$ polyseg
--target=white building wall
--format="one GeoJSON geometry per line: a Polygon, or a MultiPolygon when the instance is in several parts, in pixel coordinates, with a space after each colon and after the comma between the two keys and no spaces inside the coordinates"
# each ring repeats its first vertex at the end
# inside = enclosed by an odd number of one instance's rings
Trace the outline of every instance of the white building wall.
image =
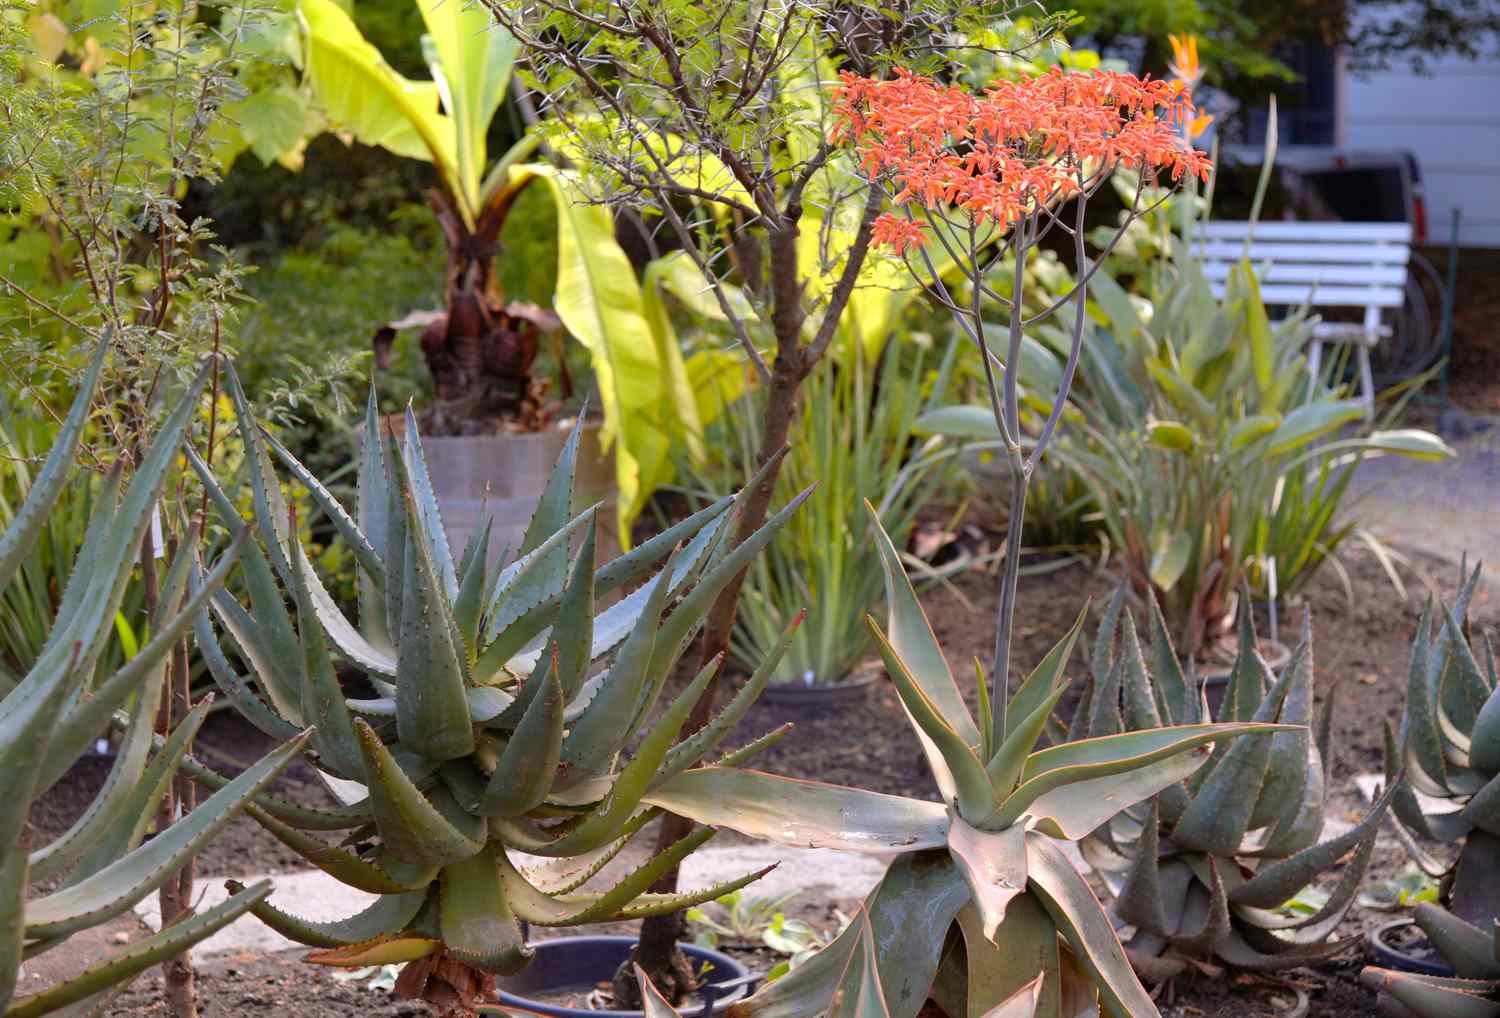
{"type": "Polygon", "coordinates": [[[1417,156],[1424,184],[1429,243],[1446,244],[1450,235],[1452,208],[1461,207],[1460,243],[1465,246],[1500,247],[1500,59],[1470,61],[1446,58],[1431,61],[1428,75],[1418,75],[1405,68],[1359,75],[1345,71],[1340,95],[1342,112],[1338,145],[1354,149],[1410,148],[1417,156]]]}

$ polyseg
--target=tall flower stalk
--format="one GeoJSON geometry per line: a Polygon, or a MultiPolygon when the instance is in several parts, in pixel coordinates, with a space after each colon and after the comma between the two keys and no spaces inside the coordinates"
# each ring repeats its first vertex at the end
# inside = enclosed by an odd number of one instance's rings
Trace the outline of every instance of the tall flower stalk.
{"type": "Polygon", "coordinates": [[[1011,531],[1007,538],[990,687],[995,710],[985,748],[998,745],[1003,731],[1023,518],[1029,482],[1066,408],[1082,345],[1087,285],[1099,263],[1086,258],[1084,224],[1089,200],[1119,168],[1135,170],[1141,182],[1105,253],[1132,222],[1166,199],[1142,205],[1148,182],[1209,176],[1210,160],[1183,140],[1182,126],[1196,116],[1189,87],[1184,82],[1143,79],[1114,71],[1072,72],[1057,70],[1028,80],[997,82],[979,96],[905,71],[886,81],[845,75],[837,97],[837,139],[857,147],[864,171],[887,190],[895,207],[874,222],[873,242],[894,251],[947,309],[981,353],[989,399],[1009,467],[1011,531]],[[1023,331],[1069,306],[1072,310],[1071,347],[1050,411],[1038,427],[1022,426],[1018,376],[1023,331]],[[1055,230],[1072,239],[1077,269],[1076,286],[1033,315],[1023,312],[1027,257],[1055,230]],[[981,312],[996,303],[1009,314],[1006,350],[996,354],[986,336],[981,312]],[[1010,252],[1016,260],[1012,293],[997,292],[986,280],[987,269],[1010,252]],[[965,279],[963,288],[946,286],[934,256],[956,263],[965,279]]]}

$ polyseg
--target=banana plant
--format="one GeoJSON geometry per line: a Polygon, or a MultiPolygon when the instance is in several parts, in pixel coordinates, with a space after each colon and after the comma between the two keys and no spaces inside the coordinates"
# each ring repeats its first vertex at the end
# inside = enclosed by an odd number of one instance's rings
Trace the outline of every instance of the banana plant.
{"type": "MultiPolygon", "coordinates": [[[[647,893],[653,882],[714,833],[702,830],[598,893],[577,890],[659,812],[645,797],[710,754],[745,714],[777,663],[770,658],[708,726],[678,742],[685,720],[720,664],[711,661],[675,700],[663,696],[666,683],[719,591],[761,550],[802,502],[795,499],[746,540],[730,547],[739,496],[728,496],[596,569],[596,507],[569,517],[581,424],[570,435],[515,557],[506,564],[487,562],[488,532],[478,532],[458,559],[449,547],[410,410],[401,439],[381,429],[373,390],[367,405],[354,511],[350,513],[295,457],[256,427],[232,368],[225,383],[236,406],[258,541],[245,543],[240,556],[248,607],[221,590],[211,600],[229,651],[208,616],[200,616],[195,634],[216,683],[252,724],[280,739],[314,725],[306,755],[318,769],[359,789],[337,810],[310,810],[267,799],[249,808],[250,816],[312,864],[348,885],[381,896],[364,911],[338,922],[307,921],[271,902],[256,902],[253,912],[287,937],[318,948],[311,961],[344,967],[407,961],[397,992],[457,1010],[472,1005],[497,974],[515,972],[532,954],[519,925],[570,926],[643,917],[711,900],[748,884],[759,872],[678,896],[647,893]],[[343,615],[312,567],[282,500],[273,458],[310,492],[353,551],[359,568],[357,620],[343,615]],[[351,696],[340,686],[338,665],[364,673],[374,696],[351,696]],[[602,610],[599,600],[640,579],[641,586],[602,610]],[[350,832],[339,847],[317,838],[319,831],[350,832]],[[522,869],[517,852],[546,859],[522,869]]],[[[192,458],[225,527],[246,529],[207,466],[192,458]]],[[[193,775],[211,786],[224,781],[200,765],[193,775]]]]}
{"type": "MultiPolygon", "coordinates": [[[[1157,982],[1173,977],[1196,958],[1260,972],[1306,965],[1332,956],[1350,943],[1332,938],[1356,897],[1373,851],[1380,823],[1401,786],[1397,780],[1357,825],[1324,841],[1326,766],[1330,751],[1329,709],[1313,734],[1313,653],[1310,621],[1304,618],[1301,642],[1278,678],[1260,658],[1248,609],[1241,608],[1238,630],[1239,647],[1218,722],[1273,721],[1297,726],[1270,739],[1246,740],[1218,749],[1208,766],[1102,825],[1082,843],[1083,854],[1115,895],[1114,911],[1136,930],[1125,946],[1139,972],[1157,982]],[[1280,908],[1341,863],[1343,868],[1325,903],[1310,914],[1280,908]]],[[[1192,727],[1208,719],[1208,707],[1190,669],[1185,675],[1158,604],[1149,598],[1149,667],[1121,585],[1104,616],[1091,655],[1092,678],[1068,734],[1076,740],[1168,725],[1192,727]]]]}
{"type": "Polygon", "coordinates": [[[1455,971],[1457,979],[1443,979],[1368,968],[1362,978],[1381,992],[1382,1013],[1390,1015],[1500,1015],[1500,955],[1494,945],[1494,930],[1500,919],[1500,893],[1493,878],[1500,861],[1500,683],[1488,634],[1483,638],[1481,665],[1467,616],[1479,582],[1480,568],[1463,568],[1455,604],[1436,611],[1430,601],[1425,608],[1413,646],[1406,705],[1399,734],[1386,730],[1387,779],[1397,767],[1404,767],[1412,785],[1398,790],[1392,806],[1398,833],[1421,869],[1443,882],[1442,904],[1423,903],[1416,912],[1417,922],[1455,971]],[[1459,845],[1457,859],[1450,865],[1432,855],[1423,842],[1459,845]]]}
{"type": "Polygon", "coordinates": [[[444,308],[416,312],[382,329],[376,339],[377,355],[400,327],[421,326],[421,343],[435,386],[434,422],[444,431],[463,435],[493,428],[497,419],[537,426],[539,389],[530,372],[544,332],[562,326],[590,351],[604,417],[600,446],[615,449],[621,534],[668,466],[669,444],[680,428],[672,408],[686,376],[679,347],[655,342],[634,268],[615,239],[613,218],[606,208],[587,199],[575,172],[530,160],[541,138],[530,134],[490,164],[485,134],[509,87],[518,44],[479,4],[439,0],[416,0],[427,29],[424,44],[432,79],[412,81],[393,70],[336,0],[299,0],[298,11],[305,34],[305,75],[331,125],[369,144],[432,164],[441,186],[429,196],[448,249],[444,308]],[[538,181],[551,193],[557,211],[558,280],[551,310],[505,299],[494,272],[503,226],[521,191],[538,181]]]}
{"type": "Polygon", "coordinates": [[[1058,842],[1084,837],[1122,810],[1186,779],[1207,762],[1215,744],[1240,735],[1250,747],[1300,732],[1295,726],[1257,721],[1165,727],[1111,734],[1040,750],[1035,748],[1068,684],[1067,666],[1083,625],[1083,614],[1006,703],[992,704],[980,680],[979,720],[971,714],[889,538],[874,526],[886,580],[887,625],[869,624],[943,800],[931,802],[740,769],[701,767],[685,771],[654,787],[645,802],[697,820],[775,842],[895,856],[851,926],[815,956],[729,1012],[737,1018],[809,1018],[826,1013],[913,1018],[930,996],[950,1015],[983,1016],[1023,991],[1021,1014],[1145,1018],[1159,1012],[1133,971],[1105,912],[1058,842]]]}
{"type": "MultiPolygon", "coordinates": [[[[159,746],[154,731],[168,657],[222,583],[236,558],[233,547],[222,555],[194,594],[185,597],[191,552],[176,555],[166,572],[152,637],[125,665],[88,687],[96,665],[113,636],[115,615],[152,513],[197,407],[207,376],[207,366],[164,422],[127,486],[117,466],[93,507],[75,569],[65,589],[50,634],[35,663],[0,703],[0,766],[8,791],[0,805],[0,1013],[7,1018],[30,1018],[67,1007],[71,1013],[91,1013],[103,1004],[111,987],[180,952],[229,923],[270,893],[265,882],[98,961],[75,977],[39,991],[15,995],[21,964],[127,911],[171,875],[270,783],[293,759],[307,735],[301,733],[224,786],[189,814],[145,841],[152,818],[189,741],[211,706],[201,702],[159,746]],[[116,759],[97,797],[69,829],[44,846],[32,848],[26,828],[29,809],[106,730],[119,721],[125,730],[116,759]],[[28,896],[30,882],[63,878],[55,890],[28,896]]],[[[69,479],[109,344],[108,334],[100,343],[54,446],[0,544],[0,587],[7,586],[69,479]]]]}

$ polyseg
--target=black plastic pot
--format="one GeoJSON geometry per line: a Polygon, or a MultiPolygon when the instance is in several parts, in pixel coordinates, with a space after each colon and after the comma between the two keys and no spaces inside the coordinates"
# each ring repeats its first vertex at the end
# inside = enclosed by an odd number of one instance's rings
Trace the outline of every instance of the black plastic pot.
{"type": "Polygon", "coordinates": [[[827,683],[806,683],[794,680],[789,682],[768,684],[759,698],[765,702],[782,706],[814,708],[831,708],[850,704],[863,700],[875,684],[883,678],[883,672],[869,671],[849,677],[846,681],[827,683]]]}
{"type": "MultiPolygon", "coordinates": [[[[591,987],[611,980],[619,967],[628,959],[637,939],[629,936],[577,936],[534,942],[535,955],[519,974],[497,980],[500,1002],[558,1018],[643,1018],[643,1011],[616,1010],[602,1011],[562,1006],[538,1000],[528,995],[591,987]]],[[[681,947],[696,973],[708,966],[704,984],[699,991],[704,1003],[681,1008],[684,1018],[704,1018],[747,996],[762,977],[749,971],[745,966],[720,952],[684,943],[681,947]]]]}
{"type": "MultiPolygon", "coordinates": [[[[1414,920],[1405,918],[1385,923],[1367,932],[1366,936],[1367,946],[1377,965],[1381,967],[1440,977],[1453,977],[1456,972],[1433,950],[1430,957],[1419,957],[1406,948],[1396,946],[1393,942],[1397,933],[1408,928],[1418,928],[1414,920]]],[[[1424,944],[1426,940],[1425,934],[1421,934],[1424,944]]]]}
{"type": "MultiPolygon", "coordinates": [[[[1204,666],[1200,666],[1199,674],[1207,700],[1211,716],[1216,718],[1225,695],[1232,670],[1232,663],[1211,662],[1204,666]]],[[[1279,672],[1290,660],[1292,650],[1281,642],[1261,638],[1258,649],[1271,670],[1279,672]]]]}

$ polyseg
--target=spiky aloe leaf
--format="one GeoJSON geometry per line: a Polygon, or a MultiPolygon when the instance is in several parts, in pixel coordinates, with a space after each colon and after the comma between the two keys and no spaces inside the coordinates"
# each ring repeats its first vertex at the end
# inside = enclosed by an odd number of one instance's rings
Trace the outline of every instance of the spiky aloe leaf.
{"type": "Polygon", "coordinates": [[[1287,665],[1284,680],[1287,686],[1279,719],[1283,723],[1304,726],[1302,731],[1280,733],[1272,737],[1270,754],[1259,798],[1249,820],[1248,829],[1255,830],[1274,824],[1283,825],[1293,818],[1292,810],[1301,803],[1313,749],[1311,728],[1314,722],[1313,655],[1310,615],[1303,613],[1302,638],[1287,665]]]}
{"type": "Polygon", "coordinates": [[[1489,981],[1445,978],[1366,967],[1361,974],[1361,980],[1366,986],[1391,996],[1411,1014],[1424,1018],[1500,1018],[1500,1001],[1494,1000],[1495,984],[1489,981]]]}
{"type": "Polygon", "coordinates": [[[992,814],[998,804],[996,791],[973,745],[965,742],[932,700],[927,697],[921,684],[872,618],[866,616],[866,622],[908,715],[917,729],[941,756],[943,772],[951,777],[959,813],[976,823],[992,814]]]}
{"type": "Polygon", "coordinates": [[[81,816],[65,832],[31,855],[29,863],[31,881],[45,880],[66,870],[79,860],[95,843],[110,831],[128,826],[133,793],[143,781],[164,685],[159,666],[155,675],[149,676],[140,690],[130,715],[130,722],[104,785],[81,816]]]}
{"type": "MultiPolygon", "coordinates": [[[[875,544],[881,559],[888,608],[887,631],[890,644],[910,669],[915,681],[964,743],[976,747],[981,745],[980,733],[964,701],[926,616],[919,603],[894,546],[880,524],[877,511],[866,501],[866,510],[871,518],[875,544]]],[[[943,755],[926,734],[919,732],[919,737],[942,796],[951,799],[957,794],[954,778],[947,773],[943,755]]],[[[1003,730],[1005,722],[1002,703],[996,724],[1003,730]]],[[[1002,739],[992,740],[997,747],[1002,739]]]]}
{"type": "Polygon", "coordinates": [[[717,746],[748,712],[764,689],[791,643],[795,633],[806,617],[806,611],[799,611],[785,629],[778,643],[762,661],[750,678],[745,681],[727,706],[698,731],[673,747],[664,760],[653,783],[653,787],[695,765],[717,746]]]}
{"type": "MultiPolygon", "coordinates": [[[[1054,681],[1054,687],[1047,696],[1034,703],[1030,697],[1024,705],[1014,701],[1008,715],[1012,723],[1004,742],[997,748],[986,769],[994,789],[1002,798],[1014,790],[1027,761],[1055,708],[1068,687],[1066,681],[1054,681]]],[[[979,688],[985,687],[981,681],[979,688]]]]}
{"type": "Polygon", "coordinates": [[[1189,684],[1185,676],[1158,600],[1153,590],[1148,589],[1149,637],[1152,664],[1151,673],[1165,704],[1168,724],[1196,724],[1203,719],[1198,691],[1189,684]]]}
{"type": "Polygon", "coordinates": [[[256,794],[268,786],[302,750],[306,735],[272,751],[187,815],[135,851],[80,882],[26,903],[26,934],[33,939],[68,935],[122,913],[160,884],[215,834],[256,794]]]}
{"type": "Polygon", "coordinates": [[[380,581],[369,571],[361,571],[356,579],[360,622],[365,635],[375,647],[387,652],[393,649],[391,630],[386,624],[383,588],[388,585],[387,562],[387,514],[390,496],[386,489],[387,467],[384,454],[385,439],[381,432],[380,417],[373,378],[368,391],[361,435],[356,481],[356,526],[381,564],[380,581]]]}
{"type": "Polygon", "coordinates": [[[669,673],[706,616],[708,610],[719,594],[784,527],[790,518],[812,494],[813,488],[809,487],[796,496],[708,569],[662,624],[652,654],[649,674],[663,677],[669,673]]]}
{"type": "Polygon", "coordinates": [[[1156,1006],[1136,976],[1106,914],[1086,882],[1052,840],[1044,835],[1029,833],[1026,840],[1029,885],[1040,899],[1083,968],[1088,972],[1099,992],[1101,1005],[1120,1017],[1156,1014],[1156,1006]]]}
{"type": "Polygon", "coordinates": [[[876,951],[875,935],[867,913],[861,909],[852,924],[861,927],[857,947],[852,953],[841,976],[828,1013],[831,1018],[891,1018],[881,983],[876,951]]]}
{"type": "Polygon", "coordinates": [[[259,806],[253,804],[246,807],[246,813],[270,833],[314,866],[346,885],[368,893],[384,895],[400,894],[426,889],[438,872],[437,865],[391,866],[392,860],[372,861],[308,835],[281,821],[259,806]]]}
{"type": "Polygon", "coordinates": [[[334,668],[321,621],[314,607],[307,579],[308,573],[299,554],[292,557],[291,583],[296,609],[302,658],[300,665],[300,714],[313,725],[312,742],[322,767],[345,779],[356,779],[362,774],[359,749],[345,697],[334,668]]]}
{"type": "Polygon", "coordinates": [[[621,836],[696,702],[704,693],[719,664],[718,658],[705,666],[644,737],[634,756],[618,775],[608,796],[553,844],[537,854],[548,855],[570,854],[595,849],[621,836]]]}
{"type": "Polygon", "coordinates": [[[93,965],[78,975],[46,990],[16,999],[4,1013],[5,1018],[37,1018],[94,996],[164,961],[174,957],[228,925],[267,897],[272,889],[269,881],[262,881],[240,891],[218,905],[191,916],[139,941],[93,965]]]}
{"type": "MultiPolygon", "coordinates": [[[[914,1018],[927,998],[953,920],[972,894],[945,850],[899,854],[865,903],[880,951],[880,973],[891,1018],[914,1018]]],[[[858,945],[862,930],[852,924],[801,965],[746,1000],[730,1004],[725,1013],[730,1018],[815,1018],[826,1012],[848,960],[858,945]]]]}
{"type": "Polygon", "coordinates": [[[445,865],[470,858],[484,847],[483,821],[463,813],[447,792],[440,788],[430,801],[403,771],[390,751],[365,721],[355,720],[354,725],[376,823],[385,846],[398,858],[419,865],[445,865]],[[453,806],[446,810],[441,808],[444,799],[453,806]]]}
{"type": "Polygon", "coordinates": [[[423,528],[416,525],[419,509],[409,492],[405,501],[407,516],[407,546],[405,554],[401,624],[397,652],[397,728],[401,742],[413,751],[438,762],[467,756],[475,748],[473,724],[466,694],[467,653],[452,618],[452,610],[423,528]]]}
{"type": "Polygon", "coordinates": [[[306,490],[331,523],[354,555],[360,568],[379,586],[386,582],[383,563],[364,532],[348,514],[340,502],[305,465],[267,430],[263,427],[259,430],[260,438],[306,490]]]}
{"type": "Polygon", "coordinates": [[[204,582],[204,588],[190,596],[181,610],[156,633],[134,656],[112,675],[94,687],[89,697],[82,699],[56,723],[48,744],[46,760],[38,781],[38,789],[50,787],[64,775],[82,753],[110,723],[115,712],[146,677],[156,669],[186,632],[196,614],[202,610],[210,593],[222,584],[234,562],[237,548],[236,544],[227,549],[204,582]]]}
{"type": "MultiPolygon", "coordinates": [[[[300,729],[259,698],[242,676],[235,671],[220,645],[207,612],[200,612],[194,623],[195,643],[215,685],[247,720],[264,733],[278,740],[289,738],[300,729]]],[[[195,575],[194,588],[201,586],[201,581],[195,575]]],[[[226,596],[227,601],[237,610],[239,606],[226,596]]]]}
{"type": "Polygon", "coordinates": [[[20,507],[15,511],[10,524],[0,535],[0,590],[8,587],[22,563],[30,553],[56,502],[68,484],[80,440],[87,424],[95,388],[113,338],[113,330],[107,325],[102,331],[94,353],[82,378],[68,414],[54,437],[52,446],[42,467],[35,476],[20,507]]]}
{"type": "Polygon", "coordinates": [[[1016,896],[1025,893],[1027,878],[1024,826],[1015,825],[1000,831],[980,831],[959,817],[953,819],[948,834],[948,850],[972,890],[986,939],[992,940],[1005,916],[1007,907],[1016,896]]]}
{"type": "Polygon", "coordinates": [[[14,993],[17,975],[24,955],[26,898],[28,878],[28,847],[25,835],[29,812],[55,719],[82,677],[79,669],[69,669],[49,675],[37,694],[0,721],[0,771],[10,779],[10,794],[0,797],[0,1009],[4,1008],[14,993]]]}
{"type": "Polygon", "coordinates": [[[687,771],[648,793],[644,801],[710,826],[727,827],[746,835],[801,847],[823,847],[878,854],[944,846],[947,841],[948,818],[941,804],[752,771],[707,767],[687,771]]]}
{"type": "Polygon", "coordinates": [[[1082,629],[1088,610],[1086,603],[1067,633],[1050,650],[1023,683],[1011,700],[1007,713],[1007,722],[1004,733],[1007,740],[1017,727],[1028,721],[1040,706],[1049,700],[1055,703],[1054,694],[1057,688],[1066,684],[1064,674],[1082,629]]]}
{"type": "Polygon", "coordinates": [[[1418,905],[1415,914],[1416,921],[1443,958],[1449,963],[1459,977],[1469,979],[1500,980],[1500,960],[1495,929],[1483,930],[1432,903],[1424,902],[1418,905]]]}
{"type": "Polygon", "coordinates": [[[594,657],[593,646],[597,517],[591,516],[567,586],[564,591],[558,618],[553,628],[550,644],[556,648],[556,663],[563,699],[570,702],[582,685],[594,657]]]}
{"type": "Polygon", "coordinates": [[[306,961],[331,967],[358,968],[407,963],[432,955],[443,946],[440,940],[418,934],[398,934],[374,938],[364,943],[309,952],[306,961]]]}
{"type": "Polygon", "coordinates": [[[563,742],[564,728],[564,696],[555,657],[553,666],[536,678],[541,685],[501,755],[479,802],[480,812],[487,816],[515,817],[531,811],[546,799],[556,775],[563,742]]]}
{"type": "Polygon", "coordinates": [[[669,558],[668,565],[647,588],[648,598],[630,635],[622,646],[605,678],[565,738],[560,756],[567,766],[568,781],[595,776],[607,770],[627,740],[625,733],[628,729],[619,719],[629,717],[642,698],[650,675],[649,669],[664,607],[670,590],[671,563],[669,558]]]}
{"type": "Polygon", "coordinates": [[[212,697],[207,697],[192,709],[160,744],[154,757],[132,789],[129,799],[122,809],[122,815],[131,818],[129,822],[111,826],[81,859],[70,874],[66,883],[72,884],[88,878],[137,848],[144,840],[157,815],[159,806],[184,756],[186,749],[212,709],[212,697]]]}
{"type": "Polygon", "coordinates": [[[534,951],[527,945],[502,883],[498,846],[493,846],[467,860],[444,867],[441,878],[441,933],[446,949],[460,960],[484,971],[510,975],[525,965],[534,951]]]}
{"type": "MultiPolygon", "coordinates": [[[[1213,770],[1195,791],[1173,830],[1173,838],[1184,846],[1227,857],[1235,854],[1249,827],[1270,760],[1273,739],[1258,737],[1238,740],[1213,764],[1213,770]]],[[[1268,723],[1279,717],[1293,675],[1289,670],[1275,689],[1260,702],[1253,717],[1255,722],[1268,723]]]]}
{"type": "MultiPolygon", "coordinates": [[[[198,397],[207,381],[208,371],[206,364],[184,394],[181,404],[166,418],[131,480],[116,511],[91,518],[84,550],[65,588],[52,629],[30,672],[0,703],[0,720],[23,707],[58,669],[77,666],[89,671],[113,630],[113,620],[129,578],[129,566],[139,548],[168,470],[174,461],[183,436],[196,411],[198,397]]],[[[76,759],[76,751],[69,756],[63,770],[76,759]]],[[[103,726],[96,723],[89,734],[96,734],[103,726]]],[[[53,745],[54,752],[63,741],[59,737],[53,745]]],[[[43,780],[43,788],[57,779],[43,780]]]]}
{"type": "Polygon", "coordinates": [[[1424,607],[1413,649],[1409,671],[1406,710],[1405,748],[1409,756],[1409,774],[1418,790],[1434,795],[1445,796],[1450,794],[1446,783],[1447,765],[1443,754],[1442,739],[1436,715],[1437,707],[1436,675],[1431,660],[1432,601],[1430,597],[1424,607]]]}
{"type": "MultiPolygon", "coordinates": [[[[317,921],[302,919],[275,906],[266,899],[258,902],[249,909],[259,919],[282,936],[307,946],[328,948],[352,945],[399,932],[414,918],[426,899],[427,889],[413,892],[382,895],[364,910],[344,919],[329,921],[317,921]]],[[[238,894],[244,887],[236,880],[227,880],[226,885],[231,894],[238,894]]]]}
{"type": "MultiPolygon", "coordinates": [[[[700,828],[633,870],[604,893],[590,896],[573,895],[563,900],[539,889],[502,854],[498,860],[507,897],[520,917],[539,926],[573,926],[616,919],[665,874],[676,869],[685,857],[713,836],[713,831],[700,828]]],[[[737,882],[742,887],[769,870],[760,870],[737,882]]],[[[703,892],[690,892],[699,902],[713,899],[702,896],[703,892]]]]}
{"type": "MultiPolygon", "coordinates": [[[[1118,734],[1068,743],[1032,754],[1022,773],[1022,783],[1005,801],[994,823],[985,826],[1002,827],[1014,823],[1023,815],[1032,811],[1032,804],[1048,793],[1086,781],[1123,774],[1151,766],[1216,741],[1246,735],[1267,735],[1282,729],[1274,725],[1249,723],[1237,724],[1184,726],[1118,734]]],[[[1059,804],[1060,809],[1068,808],[1065,797],[1059,804]]],[[[1115,803],[1116,812],[1129,803],[1115,803]]],[[[1201,764],[1195,760],[1192,770],[1201,764]]]]}

